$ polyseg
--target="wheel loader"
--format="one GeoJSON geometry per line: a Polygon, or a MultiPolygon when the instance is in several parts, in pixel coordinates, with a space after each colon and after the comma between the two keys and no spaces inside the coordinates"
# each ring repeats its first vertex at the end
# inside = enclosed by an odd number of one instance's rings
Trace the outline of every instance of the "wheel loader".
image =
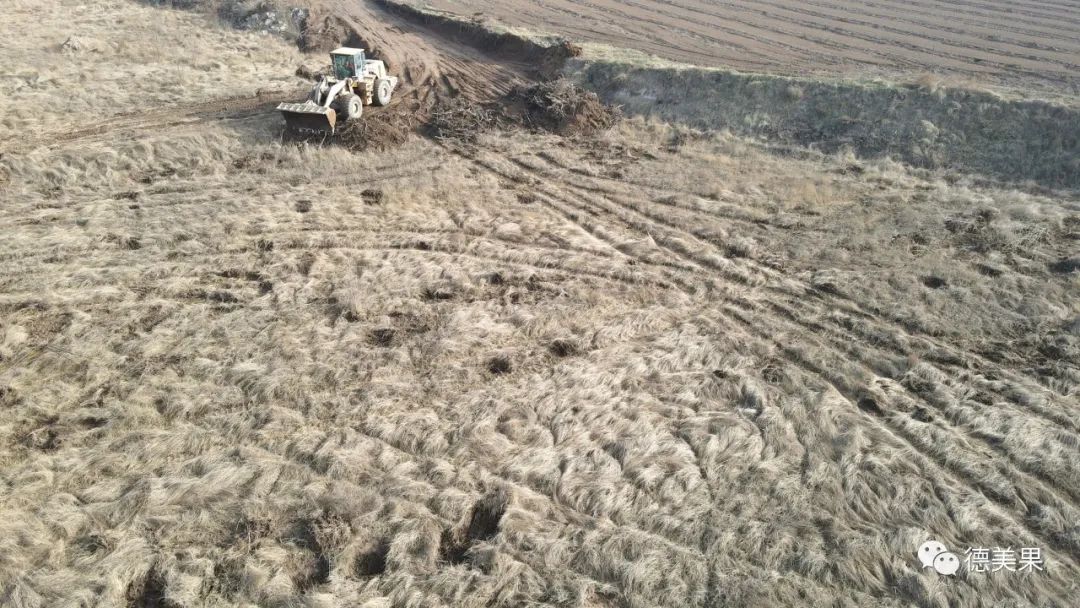
{"type": "Polygon", "coordinates": [[[302,134],[334,134],[339,118],[345,121],[358,119],[362,114],[364,105],[386,106],[389,102],[398,83],[398,78],[388,75],[384,61],[366,59],[364,49],[342,47],[330,52],[333,74],[329,76],[323,74],[312,89],[306,101],[299,103],[282,103],[276,108],[282,113],[288,130],[302,134]]]}

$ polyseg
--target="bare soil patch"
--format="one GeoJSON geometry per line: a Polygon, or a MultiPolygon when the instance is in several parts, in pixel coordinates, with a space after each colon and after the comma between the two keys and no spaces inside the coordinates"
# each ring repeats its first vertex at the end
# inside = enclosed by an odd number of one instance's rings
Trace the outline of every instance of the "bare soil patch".
{"type": "Polygon", "coordinates": [[[870,3],[847,0],[756,0],[718,3],[693,0],[644,0],[630,4],[614,0],[586,0],[570,4],[556,0],[431,0],[424,5],[471,16],[478,22],[493,21],[528,29],[543,23],[543,29],[582,42],[602,43],[691,64],[786,75],[856,76],[879,75],[894,80],[908,81],[924,78],[971,86],[999,86],[1040,95],[1076,95],[1080,90],[1080,6],[1069,2],[1048,3],[1037,0],[995,0],[958,3],[881,0],[870,3]]]}

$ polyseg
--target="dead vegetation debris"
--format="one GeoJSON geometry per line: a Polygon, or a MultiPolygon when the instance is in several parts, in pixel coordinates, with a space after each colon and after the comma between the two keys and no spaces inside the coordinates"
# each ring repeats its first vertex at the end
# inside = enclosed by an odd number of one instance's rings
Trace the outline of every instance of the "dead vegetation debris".
{"type": "Polygon", "coordinates": [[[527,86],[516,86],[505,99],[504,112],[512,119],[530,129],[550,132],[562,135],[590,135],[608,128],[615,124],[621,114],[618,108],[603,103],[595,93],[588,91],[565,79],[560,79],[527,86]]]}
{"type": "Polygon", "coordinates": [[[480,135],[497,129],[508,130],[519,128],[568,136],[591,135],[610,127],[621,117],[618,108],[603,103],[596,95],[564,79],[515,87],[499,101],[481,104],[459,96],[436,104],[424,129],[425,134],[437,140],[475,143],[480,135]]]}
{"type": "Polygon", "coordinates": [[[407,141],[409,134],[416,130],[420,120],[414,113],[404,109],[395,111],[380,112],[378,116],[351,121],[339,132],[338,141],[345,147],[353,151],[374,150],[382,150],[400,145],[407,141]]]}
{"type": "Polygon", "coordinates": [[[317,66],[309,64],[302,64],[297,67],[294,73],[297,76],[307,80],[316,81],[324,74],[329,74],[329,66],[317,66]]]}
{"type": "Polygon", "coordinates": [[[437,106],[433,111],[424,131],[431,137],[439,141],[451,140],[474,143],[481,134],[497,127],[499,122],[499,117],[496,111],[491,107],[476,104],[461,97],[452,99],[437,106]]]}
{"type": "Polygon", "coordinates": [[[402,104],[345,124],[336,137],[337,142],[351,150],[386,149],[400,145],[407,140],[410,133],[418,133],[441,142],[476,143],[480,136],[491,131],[522,129],[571,137],[591,135],[611,127],[621,117],[618,108],[603,103],[596,95],[567,80],[559,80],[519,86],[497,101],[481,102],[462,96],[441,98],[428,106],[415,102],[402,104]]]}

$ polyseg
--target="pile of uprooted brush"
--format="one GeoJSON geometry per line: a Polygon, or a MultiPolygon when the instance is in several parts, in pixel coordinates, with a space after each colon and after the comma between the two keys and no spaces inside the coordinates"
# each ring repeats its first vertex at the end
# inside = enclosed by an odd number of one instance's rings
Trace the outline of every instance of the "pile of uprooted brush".
{"type": "Polygon", "coordinates": [[[612,126],[620,116],[620,109],[605,104],[592,92],[586,90],[567,80],[559,80],[517,86],[497,102],[482,104],[460,97],[438,102],[432,110],[426,126],[427,134],[435,139],[461,141],[473,143],[481,133],[497,128],[524,127],[531,130],[551,132],[563,135],[588,135],[612,126]]]}
{"type": "Polygon", "coordinates": [[[586,90],[567,80],[560,79],[526,86],[515,87],[508,95],[504,107],[508,117],[516,119],[527,127],[565,135],[588,134],[605,129],[614,124],[620,114],[617,108],[604,104],[595,93],[586,90]]]}
{"type": "Polygon", "coordinates": [[[441,102],[432,109],[430,117],[426,125],[427,133],[432,137],[440,141],[449,140],[475,142],[480,134],[498,126],[499,120],[498,114],[490,105],[482,105],[460,97],[441,102]]]}

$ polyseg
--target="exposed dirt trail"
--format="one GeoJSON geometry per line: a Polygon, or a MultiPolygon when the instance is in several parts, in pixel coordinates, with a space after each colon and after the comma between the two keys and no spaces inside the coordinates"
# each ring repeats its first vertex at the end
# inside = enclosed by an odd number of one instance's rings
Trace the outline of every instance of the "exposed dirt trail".
{"type": "MultiPolygon", "coordinates": [[[[460,97],[479,103],[490,102],[509,92],[516,85],[533,80],[537,66],[500,59],[496,60],[467,45],[435,36],[403,18],[392,14],[366,1],[345,3],[334,0],[313,0],[310,4],[313,14],[341,26],[334,31],[347,37],[336,42],[363,45],[373,57],[383,59],[401,80],[394,102],[386,108],[370,107],[365,110],[376,120],[416,125],[438,102],[460,97]]],[[[124,113],[69,129],[40,132],[0,142],[0,152],[19,153],[41,147],[48,147],[84,140],[153,131],[205,121],[240,119],[271,113],[278,102],[303,98],[308,91],[304,88],[258,90],[254,95],[241,95],[195,103],[124,113]]]]}
{"type": "Polygon", "coordinates": [[[81,124],[71,129],[33,134],[0,142],[0,152],[21,153],[41,147],[52,147],[78,142],[113,138],[123,135],[134,135],[152,133],[171,127],[218,120],[240,119],[270,113],[282,99],[289,99],[306,94],[302,87],[269,91],[260,91],[252,96],[236,96],[191,104],[121,114],[90,124],[81,124]]]}
{"type": "Polygon", "coordinates": [[[340,19],[351,41],[368,49],[372,56],[386,61],[392,72],[400,77],[402,82],[391,111],[407,111],[413,114],[425,112],[442,100],[461,97],[477,102],[491,101],[509,92],[515,85],[533,79],[529,76],[535,73],[535,66],[502,59],[497,60],[466,44],[435,36],[402,17],[382,9],[371,2],[341,2],[337,0],[314,0],[310,3],[315,22],[321,19],[340,19]]]}

